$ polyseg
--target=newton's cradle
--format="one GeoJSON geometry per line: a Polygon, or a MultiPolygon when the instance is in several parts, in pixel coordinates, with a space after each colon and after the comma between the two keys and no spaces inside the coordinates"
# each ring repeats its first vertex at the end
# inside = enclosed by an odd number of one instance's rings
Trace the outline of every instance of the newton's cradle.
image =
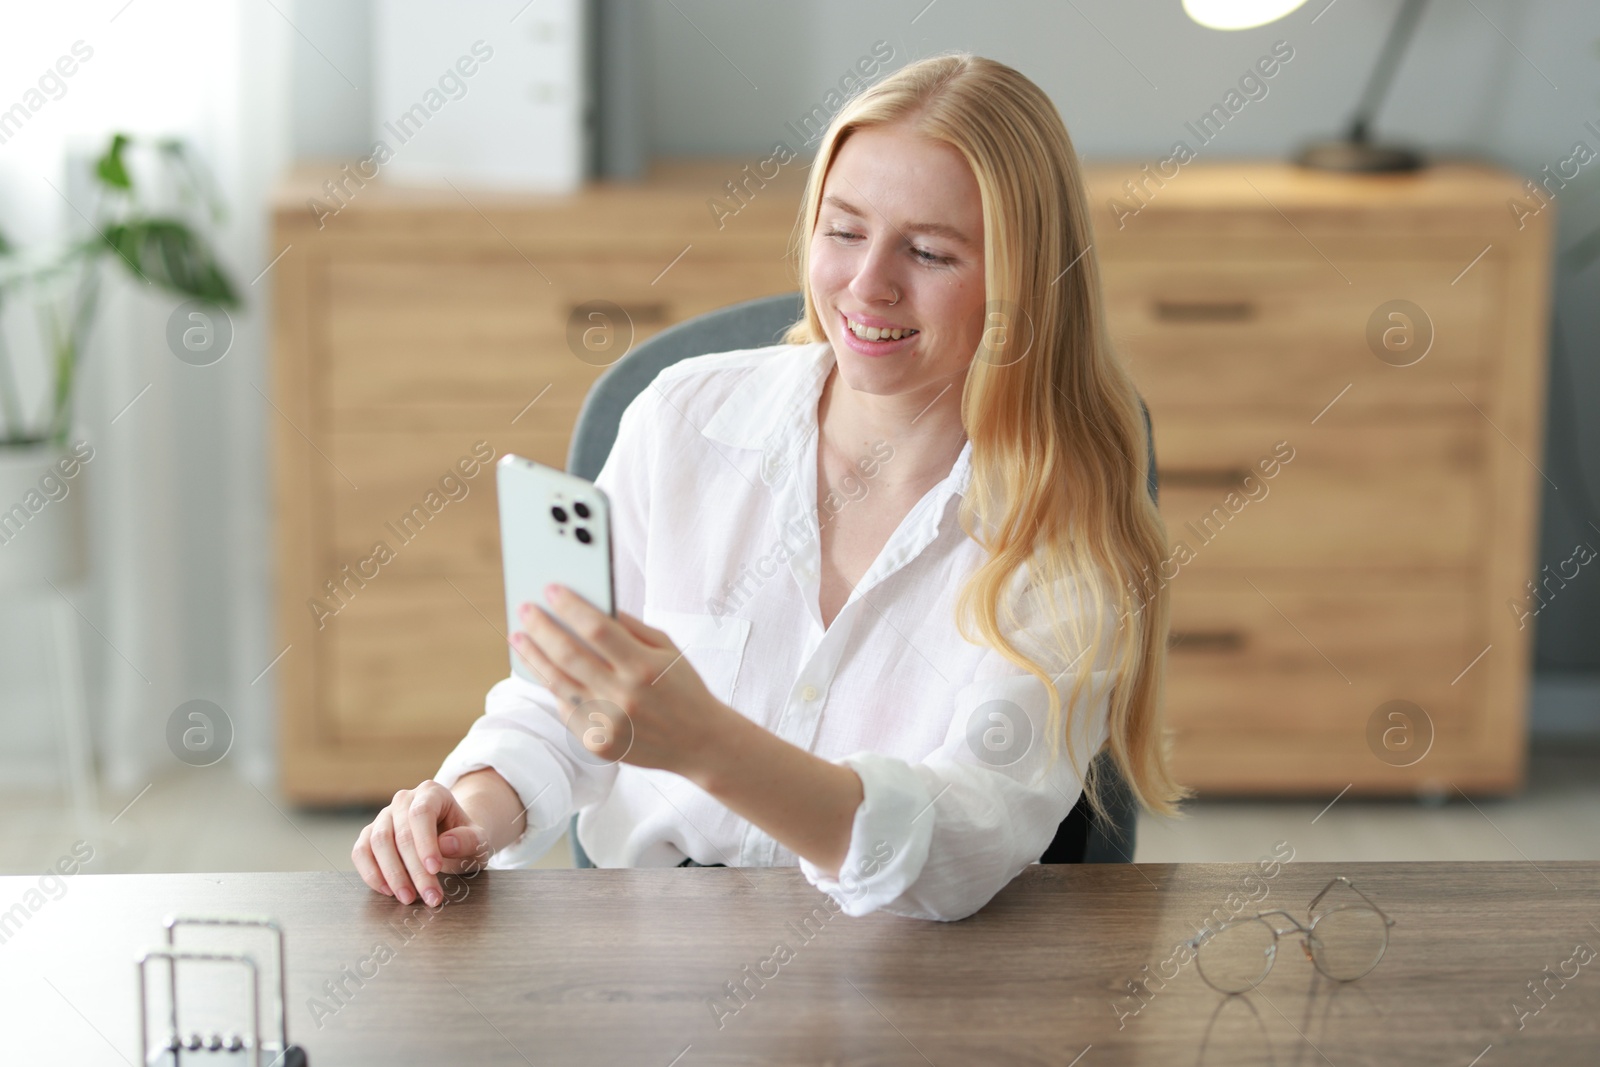
{"type": "Polygon", "coordinates": [[[142,1067],[180,1067],[184,1064],[247,1064],[251,1067],[308,1067],[308,1058],[302,1047],[288,1043],[283,929],[271,918],[213,918],[168,916],[164,921],[165,947],[148,950],[137,959],[139,999],[139,1043],[142,1067]],[[248,1032],[182,1032],[179,1019],[178,973],[179,962],[236,964],[247,972],[249,992],[248,1032]],[[176,946],[176,929],[182,925],[256,930],[268,933],[276,978],[276,1040],[262,1039],[261,968],[255,956],[241,951],[228,952],[181,949],[176,946]],[[153,1046],[149,1039],[148,967],[155,960],[165,960],[168,977],[168,1018],[163,1038],[153,1046]]]}

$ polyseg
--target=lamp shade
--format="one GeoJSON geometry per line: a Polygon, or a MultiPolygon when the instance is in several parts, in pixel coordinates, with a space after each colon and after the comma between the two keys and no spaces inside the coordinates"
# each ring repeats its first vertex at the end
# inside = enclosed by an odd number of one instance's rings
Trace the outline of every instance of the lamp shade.
{"type": "Polygon", "coordinates": [[[1304,4],[1306,0],[1183,0],[1183,8],[1192,20],[1205,27],[1220,30],[1246,29],[1270,23],[1296,10],[1304,4]]]}

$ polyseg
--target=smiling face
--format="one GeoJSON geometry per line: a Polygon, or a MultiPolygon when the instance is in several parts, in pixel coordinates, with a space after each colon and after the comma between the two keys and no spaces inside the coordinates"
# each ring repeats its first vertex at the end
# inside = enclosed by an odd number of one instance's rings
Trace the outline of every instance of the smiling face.
{"type": "Polygon", "coordinates": [[[817,312],[834,352],[839,374],[852,390],[884,396],[940,389],[969,366],[981,336],[985,294],[982,204],[977,181],[962,154],[955,147],[928,139],[897,126],[858,129],[836,152],[828,173],[809,251],[809,281],[817,312]]]}

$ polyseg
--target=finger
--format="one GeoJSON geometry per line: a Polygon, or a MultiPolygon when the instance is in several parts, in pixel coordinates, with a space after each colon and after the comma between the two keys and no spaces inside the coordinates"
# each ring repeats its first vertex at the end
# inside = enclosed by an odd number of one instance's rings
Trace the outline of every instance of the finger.
{"type": "Polygon", "coordinates": [[[438,839],[441,855],[453,859],[471,852],[476,846],[476,835],[471,827],[460,827],[441,833],[438,839]]]}
{"type": "Polygon", "coordinates": [[[532,638],[525,632],[519,631],[508,640],[518,655],[545,687],[555,693],[563,696],[581,688],[576,681],[557,668],[540,650],[532,638]]]}
{"type": "Polygon", "coordinates": [[[485,865],[489,856],[486,836],[477,826],[467,825],[453,828],[440,835],[439,840],[441,850],[445,856],[450,857],[450,862],[458,867],[469,862],[475,862],[479,868],[485,865]]]}
{"type": "Polygon", "coordinates": [[[436,834],[437,848],[440,859],[439,868],[434,872],[461,873],[475,864],[475,870],[485,866],[490,855],[488,833],[475,823],[451,791],[437,783],[429,782],[424,786],[440,791],[442,805],[436,826],[446,828],[436,834]]]}
{"type": "Polygon", "coordinates": [[[597,652],[602,660],[614,664],[627,655],[631,645],[630,635],[613,617],[602,611],[581,595],[563,586],[551,585],[546,594],[553,614],[564,622],[597,652]]]}
{"type": "Polygon", "coordinates": [[[589,640],[586,624],[567,621],[585,640],[580,642],[569,634],[552,618],[535,605],[525,613],[526,631],[545,658],[555,664],[560,664],[560,671],[591,692],[608,690],[613,672],[612,666],[583,642],[589,640]]]}
{"type": "MultiPolygon", "coordinates": [[[[540,683],[551,689],[548,667],[542,656],[537,653],[537,647],[524,629],[511,632],[507,636],[506,641],[518,658],[540,683]]],[[[519,609],[519,616],[525,618],[525,611],[519,609]]]]}
{"type": "Polygon", "coordinates": [[[665,632],[650,626],[634,616],[624,612],[619,612],[616,619],[624,629],[635,637],[658,648],[676,648],[670,636],[665,632]]]}
{"type": "Polygon", "coordinates": [[[424,869],[431,875],[437,874],[442,866],[442,856],[438,843],[438,829],[441,825],[450,826],[460,821],[452,795],[436,782],[430,780],[421,784],[413,793],[410,812],[412,844],[424,869]]]}
{"type": "Polygon", "coordinates": [[[400,791],[409,794],[403,802],[398,794],[394,804],[395,842],[401,859],[415,889],[416,895],[431,905],[439,898],[438,880],[423,866],[417,851],[415,836],[415,825],[416,817],[412,810],[416,795],[408,791],[400,791]]]}
{"type": "Polygon", "coordinates": [[[376,891],[388,895],[393,895],[374,857],[369,843],[370,825],[362,829],[352,850],[352,859],[363,881],[376,891]]]}
{"type": "Polygon", "coordinates": [[[374,821],[370,829],[369,842],[375,859],[394,897],[402,903],[410,904],[414,898],[413,888],[394,840],[394,827],[390,808],[386,807],[374,821]]]}

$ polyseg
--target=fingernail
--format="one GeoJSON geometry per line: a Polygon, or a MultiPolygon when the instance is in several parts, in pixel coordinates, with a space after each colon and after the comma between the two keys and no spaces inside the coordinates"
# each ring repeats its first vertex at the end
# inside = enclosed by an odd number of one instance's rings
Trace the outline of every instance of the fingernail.
{"type": "Polygon", "coordinates": [[[546,587],[546,597],[552,601],[558,601],[564,596],[565,590],[560,585],[552,583],[546,587]]]}
{"type": "Polygon", "coordinates": [[[438,892],[430,889],[425,894],[425,900],[429,906],[437,906],[439,902],[440,897],[438,892]]]}
{"type": "Polygon", "coordinates": [[[397,892],[397,897],[402,904],[410,904],[414,899],[409,889],[402,889],[397,892]]]}
{"type": "Polygon", "coordinates": [[[440,863],[438,859],[430,857],[425,862],[425,866],[429,873],[437,874],[440,868],[440,863]]]}
{"type": "MultiPolygon", "coordinates": [[[[457,845],[454,839],[446,839],[439,842],[441,851],[444,855],[454,857],[457,853],[457,845]]],[[[433,873],[437,873],[437,866],[436,864],[433,873]]]]}

